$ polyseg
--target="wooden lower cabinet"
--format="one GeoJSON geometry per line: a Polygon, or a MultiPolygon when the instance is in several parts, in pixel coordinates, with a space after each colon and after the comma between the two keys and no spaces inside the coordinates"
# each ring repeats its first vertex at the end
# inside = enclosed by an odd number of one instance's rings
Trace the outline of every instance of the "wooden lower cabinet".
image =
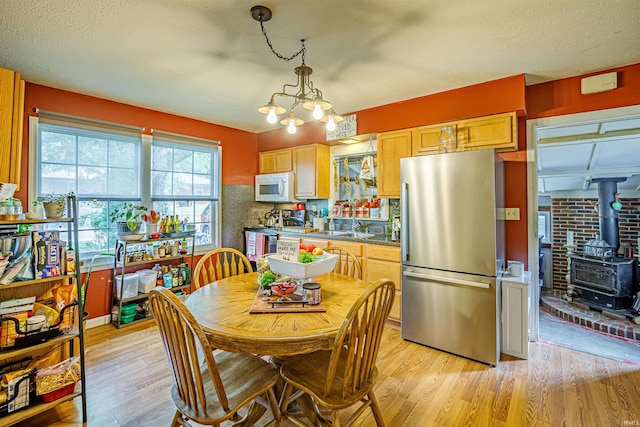
{"type": "Polygon", "coordinates": [[[389,316],[390,320],[401,322],[401,296],[402,292],[401,285],[401,272],[400,251],[400,247],[369,244],[365,245],[365,256],[366,264],[364,277],[366,281],[372,283],[382,278],[386,278],[390,279],[394,282],[396,289],[396,297],[389,316]]]}
{"type": "Polygon", "coordinates": [[[400,248],[396,246],[390,246],[374,244],[365,244],[357,242],[338,240],[328,240],[302,236],[279,235],[279,240],[295,241],[306,245],[313,244],[317,247],[322,248],[337,246],[350,250],[358,259],[362,265],[363,273],[363,279],[368,282],[372,283],[382,278],[388,278],[394,282],[396,290],[396,296],[388,319],[399,323],[401,320],[401,275],[400,248]]]}

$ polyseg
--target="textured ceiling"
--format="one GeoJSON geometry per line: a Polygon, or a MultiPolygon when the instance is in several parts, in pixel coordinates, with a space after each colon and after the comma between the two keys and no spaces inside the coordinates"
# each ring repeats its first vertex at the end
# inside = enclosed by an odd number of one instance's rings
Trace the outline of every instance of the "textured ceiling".
{"type": "MultiPolygon", "coordinates": [[[[572,76],[640,62],[640,0],[412,0],[392,1],[334,0],[312,1],[276,0],[262,3],[271,8],[274,16],[265,26],[276,50],[286,56],[298,51],[300,38],[307,39],[306,63],[314,69],[312,80],[340,114],[523,73],[529,84],[572,76]]],[[[0,66],[19,71],[27,81],[256,132],[271,128],[256,110],[286,83],[296,83],[293,68],[301,63],[297,59],[287,63],[275,57],[269,50],[260,31],[259,23],[250,18],[249,10],[257,1],[234,0],[0,0],[0,66]]]]}

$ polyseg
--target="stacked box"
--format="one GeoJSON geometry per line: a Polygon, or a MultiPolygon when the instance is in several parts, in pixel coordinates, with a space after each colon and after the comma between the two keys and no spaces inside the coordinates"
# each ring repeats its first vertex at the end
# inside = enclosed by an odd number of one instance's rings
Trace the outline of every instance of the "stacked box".
{"type": "Polygon", "coordinates": [[[59,276],[61,273],[61,248],[58,231],[33,231],[33,248],[34,268],[35,278],[40,279],[48,277],[59,276]]]}

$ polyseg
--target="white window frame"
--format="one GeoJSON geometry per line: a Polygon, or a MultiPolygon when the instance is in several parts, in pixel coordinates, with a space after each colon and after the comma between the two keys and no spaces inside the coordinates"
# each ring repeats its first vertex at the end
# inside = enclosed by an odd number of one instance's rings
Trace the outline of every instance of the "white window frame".
{"type": "MultiPolygon", "coordinates": [[[[199,138],[173,134],[162,133],[168,135],[175,135],[175,143],[185,142],[191,144],[206,144],[209,149],[213,143],[217,152],[217,161],[216,170],[212,172],[217,194],[217,203],[212,204],[211,214],[213,229],[211,230],[212,238],[210,243],[205,245],[198,245],[193,253],[198,255],[220,246],[221,238],[221,208],[222,176],[222,149],[217,141],[204,140],[199,138]]],[[[37,153],[38,149],[39,117],[35,116],[29,116],[29,137],[28,206],[32,206],[32,202],[37,200],[36,187],[39,168],[37,153]]],[[[145,206],[151,206],[151,176],[150,172],[151,164],[151,146],[153,139],[152,135],[141,134],[141,147],[140,151],[141,165],[139,176],[141,204],[145,206]]],[[[107,257],[102,257],[94,263],[93,270],[99,270],[112,268],[114,259],[107,257]]],[[[85,121],[81,118],[59,114],[62,123],[69,119],[68,125],[73,127],[75,123],[85,121]]],[[[89,260],[91,256],[80,253],[81,260],[89,260]]],[[[81,265],[81,271],[86,271],[89,265],[81,265]]],[[[110,125],[105,122],[95,121],[99,125],[110,125]]],[[[87,123],[94,120],[86,120],[87,123]]],[[[79,123],[77,127],[83,127],[79,123]]]]}

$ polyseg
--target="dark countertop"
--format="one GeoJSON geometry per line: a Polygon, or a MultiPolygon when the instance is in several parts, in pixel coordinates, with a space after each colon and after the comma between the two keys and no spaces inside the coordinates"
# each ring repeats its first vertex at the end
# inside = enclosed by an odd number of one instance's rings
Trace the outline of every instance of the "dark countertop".
{"type": "Polygon", "coordinates": [[[278,231],[278,234],[295,237],[306,238],[315,238],[331,240],[339,240],[356,242],[374,244],[399,247],[401,243],[397,240],[394,240],[382,234],[364,238],[360,237],[355,237],[344,235],[329,235],[328,232],[318,232],[304,233],[286,232],[278,231]]]}

